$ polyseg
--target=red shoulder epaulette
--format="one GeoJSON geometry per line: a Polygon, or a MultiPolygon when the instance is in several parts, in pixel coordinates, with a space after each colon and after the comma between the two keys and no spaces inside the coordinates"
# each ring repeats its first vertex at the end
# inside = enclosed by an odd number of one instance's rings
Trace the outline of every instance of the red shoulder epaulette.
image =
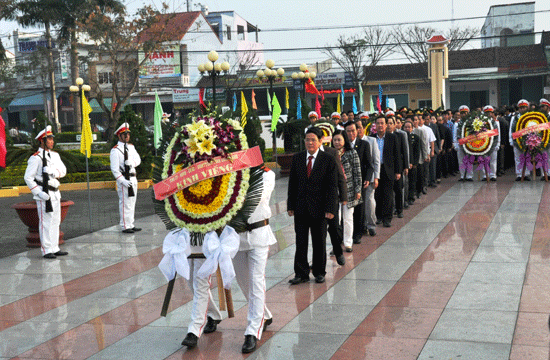
{"type": "Polygon", "coordinates": [[[114,147],[113,145],[113,149],[117,148],[118,144],[117,143],[114,147]]]}
{"type": "Polygon", "coordinates": [[[34,156],[39,155],[40,150],[39,150],[32,155],[34,156]]]}
{"type": "Polygon", "coordinates": [[[263,166],[262,169],[266,172],[272,171],[271,170],[271,169],[265,166],[263,166]]]}

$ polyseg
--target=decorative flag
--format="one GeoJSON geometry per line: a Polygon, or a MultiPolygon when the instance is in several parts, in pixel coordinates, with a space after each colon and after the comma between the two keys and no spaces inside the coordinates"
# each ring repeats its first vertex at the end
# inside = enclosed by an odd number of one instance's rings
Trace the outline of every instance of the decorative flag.
{"type": "Polygon", "coordinates": [[[324,92],[322,85],[321,86],[321,91],[320,91],[322,99],[322,103],[324,103],[325,99],[324,92]]]}
{"type": "MultiPolygon", "coordinates": [[[[0,116],[0,166],[5,168],[6,166],[6,154],[7,156],[6,140],[5,123],[1,115],[0,116]]],[[[0,115],[3,109],[0,106],[0,115]]]]}
{"type": "Polygon", "coordinates": [[[269,91],[270,90],[266,90],[267,98],[268,108],[271,114],[272,110],[271,97],[269,91]]]}
{"type": "Polygon", "coordinates": [[[364,107],[363,100],[364,102],[363,95],[363,89],[361,84],[359,84],[359,111],[362,112],[364,111],[364,107]]]}
{"type": "Polygon", "coordinates": [[[315,109],[319,117],[320,115],[321,117],[321,105],[319,101],[319,97],[317,94],[316,99],[315,109]]]}
{"type": "Polygon", "coordinates": [[[93,141],[92,132],[90,122],[90,118],[89,114],[93,111],[87,100],[83,89],[81,93],[82,99],[82,115],[83,119],[80,149],[80,152],[90,158],[91,154],[91,145],[93,141]]]}
{"type": "Polygon", "coordinates": [[[204,100],[205,88],[200,88],[199,93],[199,101],[201,108],[201,110],[205,112],[206,110],[206,103],[205,105],[204,100]]]}
{"type": "Polygon", "coordinates": [[[355,95],[353,95],[352,110],[355,113],[353,114],[357,114],[358,112],[356,101],[355,95]]]}
{"type": "Polygon", "coordinates": [[[233,112],[235,112],[237,107],[237,101],[236,92],[234,92],[233,97],[233,112]]]}
{"type": "Polygon", "coordinates": [[[257,110],[257,105],[255,99],[255,93],[253,88],[252,90],[252,96],[251,94],[252,100],[252,108],[257,110]]]}
{"type": "Polygon", "coordinates": [[[341,85],[341,105],[343,109],[344,103],[345,105],[344,96],[345,92],[343,88],[343,85],[341,85]]]}
{"type": "Polygon", "coordinates": [[[288,111],[290,105],[289,104],[289,93],[288,88],[285,88],[286,95],[285,96],[285,106],[288,111]]]}
{"type": "Polygon", "coordinates": [[[301,108],[302,107],[301,102],[300,95],[298,92],[297,101],[297,105],[296,118],[299,119],[297,120],[302,119],[301,108]]]}
{"type": "Polygon", "coordinates": [[[369,94],[370,102],[370,113],[374,113],[375,111],[374,105],[373,102],[373,96],[370,96],[369,94]]]}
{"type": "Polygon", "coordinates": [[[276,126],[282,111],[279,103],[275,93],[274,93],[272,102],[273,108],[272,121],[271,126],[271,130],[273,133],[276,129],[276,126]]]}
{"type": "Polygon", "coordinates": [[[162,134],[161,119],[162,121],[163,111],[162,106],[157,92],[155,90],[155,96],[154,119],[154,145],[155,149],[159,148],[161,144],[162,134]]]}
{"type": "Polygon", "coordinates": [[[336,111],[339,113],[341,113],[342,112],[341,107],[341,96],[338,96],[337,99],[337,107],[336,111]]]}
{"type": "Polygon", "coordinates": [[[248,108],[244,94],[243,90],[242,92],[241,90],[241,127],[243,128],[246,126],[247,122],[246,116],[248,112],[248,108]]]}
{"type": "Polygon", "coordinates": [[[310,93],[318,95],[320,94],[315,85],[313,80],[311,79],[307,79],[305,82],[305,91],[310,93]]]}
{"type": "Polygon", "coordinates": [[[377,100],[377,108],[380,113],[382,113],[381,103],[383,95],[383,92],[382,87],[379,83],[379,92],[377,100]]]}

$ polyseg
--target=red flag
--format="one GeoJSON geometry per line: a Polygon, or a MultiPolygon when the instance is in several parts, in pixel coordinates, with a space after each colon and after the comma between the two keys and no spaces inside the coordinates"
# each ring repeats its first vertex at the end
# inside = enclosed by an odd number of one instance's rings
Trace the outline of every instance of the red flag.
{"type": "MultiPolygon", "coordinates": [[[[1,115],[0,116],[0,166],[4,168],[6,167],[6,153],[7,155],[6,142],[5,123],[1,115]]],[[[0,106],[0,115],[3,110],[0,106]]]]}
{"type": "Polygon", "coordinates": [[[320,118],[321,116],[321,105],[319,101],[319,95],[316,96],[316,101],[315,108],[317,113],[320,118]]]}
{"type": "Polygon", "coordinates": [[[325,99],[324,94],[323,87],[321,84],[321,89],[322,103],[324,103],[325,99]]]}
{"type": "Polygon", "coordinates": [[[255,93],[253,89],[252,91],[252,107],[253,109],[257,109],[257,105],[255,99],[255,93]]]}
{"type": "Polygon", "coordinates": [[[204,96],[205,90],[204,88],[200,88],[199,93],[199,100],[202,112],[206,110],[206,106],[204,102],[204,96]]]}
{"type": "Polygon", "coordinates": [[[309,79],[305,81],[305,90],[310,93],[320,95],[320,93],[315,86],[313,80],[309,79]]]}

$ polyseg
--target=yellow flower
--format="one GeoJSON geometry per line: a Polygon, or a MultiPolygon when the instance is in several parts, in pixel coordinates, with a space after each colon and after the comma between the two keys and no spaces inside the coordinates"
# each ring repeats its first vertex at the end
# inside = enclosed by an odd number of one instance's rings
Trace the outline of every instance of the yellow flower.
{"type": "Polygon", "coordinates": [[[194,138],[190,138],[185,140],[185,144],[186,144],[188,148],[188,152],[191,157],[194,157],[197,151],[198,152],[200,150],[198,145],[194,138]]]}
{"type": "Polygon", "coordinates": [[[203,197],[208,194],[211,190],[212,188],[213,178],[209,178],[192,185],[189,187],[189,191],[193,194],[198,197],[203,197]]]}
{"type": "Polygon", "coordinates": [[[185,125],[185,126],[189,133],[189,134],[194,135],[200,130],[204,127],[206,126],[204,120],[200,120],[196,122],[194,120],[191,124],[185,125]]]}
{"type": "Polygon", "coordinates": [[[213,150],[217,147],[214,144],[214,139],[215,138],[211,137],[206,139],[197,144],[199,153],[202,154],[212,155],[212,151],[213,150]]]}
{"type": "Polygon", "coordinates": [[[480,120],[476,118],[473,122],[473,127],[476,132],[481,130],[482,126],[483,126],[483,122],[480,120]]]}
{"type": "MultiPolygon", "coordinates": [[[[231,178],[231,173],[222,175],[222,179],[219,190],[218,195],[210,203],[206,204],[198,204],[190,202],[186,199],[182,191],[181,191],[176,194],[179,207],[186,212],[197,215],[210,214],[220,210],[222,206],[224,198],[231,196],[232,192],[228,193],[228,188],[229,182],[231,178]]],[[[193,185],[194,186],[200,184],[200,183],[193,185]]],[[[211,186],[209,191],[212,191],[211,186]]],[[[205,181],[204,179],[201,183],[205,181]]]]}
{"type": "Polygon", "coordinates": [[[204,128],[199,129],[195,135],[194,136],[197,142],[201,142],[205,140],[205,139],[212,138],[212,139],[216,138],[216,136],[211,128],[207,127],[202,127],[204,128]]]}

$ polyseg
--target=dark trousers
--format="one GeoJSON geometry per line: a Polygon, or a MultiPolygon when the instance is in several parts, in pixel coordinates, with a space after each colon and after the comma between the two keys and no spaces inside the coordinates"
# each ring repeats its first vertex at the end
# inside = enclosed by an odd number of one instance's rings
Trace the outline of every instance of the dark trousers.
{"type": "Polygon", "coordinates": [[[311,230],[313,255],[312,258],[312,266],[311,270],[314,276],[326,275],[326,246],[327,222],[327,218],[315,218],[308,215],[295,215],[294,220],[296,239],[296,247],[294,263],[294,269],[296,277],[305,278],[309,278],[310,268],[307,257],[309,240],[308,239],[311,230]]]}
{"type": "Polygon", "coordinates": [[[427,168],[429,164],[429,162],[425,162],[422,164],[418,164],[417,169],[416,194],[421,194],[423,189],[427,186],[426,180],[427,168]]]}
{"type": "Polygon", "coordinates": [[[505,152],[504,148],[499,147],[498,149],[497,158],[497,174],[504,172],[505,168],[505,152]]]}
{"type": "Polygon", "coordinates": [[[409,190],[407,200],[411,200],[413,201],[415,200],[415,196],[417,192],[417,181],[418,165],[414,166],[413,167],[413,168],[409,170],[408,181],[409,179],[409,190]]]}
{"type": "Polygon", "coordinates": [[[392,222],[393,214],[394,192],[393,189],[394,178],[390,178],[386,173],[382,164],[381,166],[379,184],[375,192],[376,209],[376,213],[377,219],[388,222],[392,222]]]}
{"type": "Polygon", "coordinates": [[[358,205],[354,208],[353,221],[353,233],[352,238],[355,240],[359,239],[363,236],[365,228],[365,202],[364,200],[366,196],[366,192],[364,188],[362,188],[361,194],[363,202],[358,205]]]}
{"type": "Polygon", "coordinates": [[[335,256],[339,256],[343,254],[343,251],[341,246],[343,241],[343,230],[340,223],[339,212],[336,213],[333,219],[327,220],[328,228],[328,233],[331,239],[331,243],[333,247],[333,251],[335,256]]]}
{"type": "Polygon", "coordinates": [[[394,198],[395,208],[398,214],[403,212],[403,198],[404,200],[403,193],[403,174],[400,179],[401,180],[394,180],[393,185],[394,198]]]}

